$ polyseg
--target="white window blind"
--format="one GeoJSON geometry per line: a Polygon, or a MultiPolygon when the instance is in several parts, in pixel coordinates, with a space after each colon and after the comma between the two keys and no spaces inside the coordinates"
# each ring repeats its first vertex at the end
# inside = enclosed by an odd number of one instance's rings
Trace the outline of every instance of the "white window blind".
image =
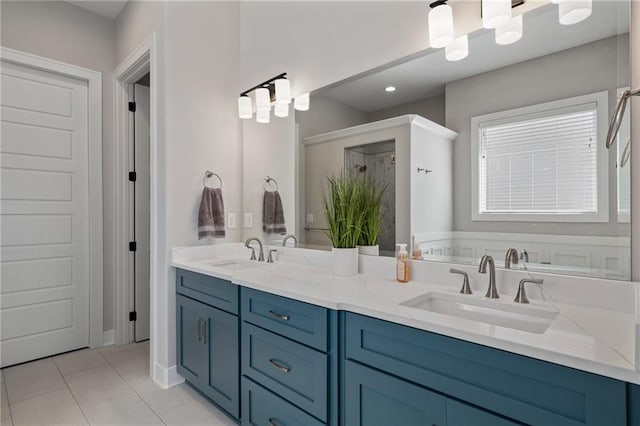
{"type": "Polygon", "coordinates": [[[501,213],[516,214],[594,214],[598,211],[597,104],[594,102],[480,123],[478,128],[479,154],[479,209],[481,214],[501,213]]]}

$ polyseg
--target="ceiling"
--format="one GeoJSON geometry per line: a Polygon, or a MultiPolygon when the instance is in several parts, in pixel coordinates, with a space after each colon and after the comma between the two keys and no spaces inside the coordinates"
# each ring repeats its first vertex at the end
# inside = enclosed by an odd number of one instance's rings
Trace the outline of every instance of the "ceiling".
{"type": "Polygon", "coordinates": [[[127,3],[128,0],[111,0],[107,1],[99,0],[83,0],[81,1],[67,1],[69,3],[106,17],[114,21],[127,3]]]}
{"type": "Polygon", "coordinates": [[[557,5],[550,4],[525,14],[523,18],[523,36],[521,40],[508,46],[502,46],[495,43],[493,30],[481,30],[469,35],[469,57],[457,62],[446,61],[443,49],[428,49],[417,58],[411,58],[399,64],[383,66],[381,70],[364,73],[320,90],[316,93],[364,112],[376,111],[444,93],[444,84],[513,64],[560,51],[614,35],[627,33],[629,29],[629,4],[625,1],[616,2],[594,1],[592,14],[586,21],[570,26],[559,25],[557,5]],[[384,88],[388,86],[394,86],[398,89],[392,93],[385,93],[384,88]]]}

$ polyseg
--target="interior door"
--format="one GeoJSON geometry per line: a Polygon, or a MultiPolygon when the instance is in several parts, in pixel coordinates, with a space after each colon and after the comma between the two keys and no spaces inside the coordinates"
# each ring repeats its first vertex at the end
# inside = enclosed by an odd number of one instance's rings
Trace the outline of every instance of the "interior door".
{"type": "Polygon", "coordinates": [[[2,87],[0,98],[2,117],[1,124],[0,171],[1,267],[0,312],[1,328],[0,351],[2,367],[87,346],[89,342],[89,290],[88,163],[88,92],[86,83],[59,75],[4,61],[0,61],[0,80],[2,87]]]}
{"type": "Polygon", "coordinates": [[[134,88],[134,97],[136,104],[134,127],[134,160],[136,175],[134,201],[134,230],[137,247],[135,254],[135,273],[134,286],[136,319],[134,329],[134,337],[137,342],[148,339],[150,334],[149,326],[150,318],[150,173],[149,161],[150,157],[150,92],[149,87],[135,83],[134,88]]]}

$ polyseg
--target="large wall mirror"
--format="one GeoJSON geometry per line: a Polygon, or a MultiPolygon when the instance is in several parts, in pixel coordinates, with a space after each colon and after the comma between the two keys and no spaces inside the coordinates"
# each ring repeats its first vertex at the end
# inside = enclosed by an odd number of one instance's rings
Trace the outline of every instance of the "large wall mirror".
{"type": "MultiPolygon", "coordinates": [[[[512,268],[624,280],[630,280],[630,122],[628,109],[616,144],[608,151],[605,146],[606,130],[619,92],[630,86],[629,43],[630,1],[593,1],[592,16],[576,25],[560,25],[557,4],[543,5],[523,14],[523,38],[509,46],[496,44],[494,30],[480,30],[469,35],[469,56],[459,61],[446,61],[444,49],[432,49],[312,92],[310,109],[264,126],[248,120],[244,122],[245,182],[245,211],[253,211],[259,223],[265,176],[278,175],[287,224],[287,233],[295,235],[300,246],[330,249],[320,196],[327,176],[343,171],[364,175],[388,185],[383,201],[383,228],[379,239],[380,255],[394,255],[396,243],[416,244],[424,260],[476,264],[482,255],[491,254],[502,267],[508,248],[517,249],[519,260],[512,268]],[[269,151],[269,140],[278,144],[277,155],[269,151]]],[[[282,235],[264,235],[257,222],[253,229],[246,229],[246,236],[261,236],[272,242],[282,241],[282,235]]]]}

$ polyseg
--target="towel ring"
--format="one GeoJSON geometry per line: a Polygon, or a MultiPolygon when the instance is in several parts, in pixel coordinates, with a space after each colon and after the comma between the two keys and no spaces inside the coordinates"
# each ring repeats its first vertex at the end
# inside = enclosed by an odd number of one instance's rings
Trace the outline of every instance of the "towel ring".
{"type": "Polygon", "coordinates": [[[263,184],[263,189],[268,192],[269,192],[269,189],[267,187],[270,181],[274,183],[276,188],[275,191],[278,191],[279,189],[279,185],[277,181],[273,178],[269,176],[267,176],[265,177],[265,181],[263,184]]]}
{"type": "Polygon", "coordinates": [[[206,183],[206,180],[214,176],[219,180],[219,189],[222,189],[222,186],[223,182],[220,176],[217,174],[208,170],[207,170],[204,175],[203,180],[203,185],[204,187],[208,187],[206,183]]]}

